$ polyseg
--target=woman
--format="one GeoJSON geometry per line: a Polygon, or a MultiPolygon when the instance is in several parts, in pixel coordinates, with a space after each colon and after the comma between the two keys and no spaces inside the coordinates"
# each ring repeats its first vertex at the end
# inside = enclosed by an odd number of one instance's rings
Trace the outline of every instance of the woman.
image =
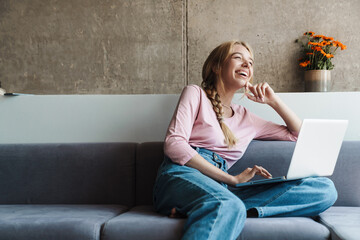
{"type": "Polygon", "coordinates": [[[309,178],[278,184],[271,184],[230,191],[226,186],[248,181],[253,178],[255,174],[267,178],[271,178],[271,174],[264,168],[256,165],[251,168],[245,169],[241,174],[234,176],[227,173],[227,169],[242,157],[249,143],[254,139],[264,139],[296,141],[301,124],[301,120],[286,106],[267,83],[252,85],[254,56],[251,49],[246,43],[238,41],[232,41],[221,44],[211,52],[204,64],[202,74],[203,79],[202,88],[192,85],[185,87],[183,91],[167,132],[164,147],[165,159],[160,167],[154,189],[154,205],[158,212],[172,216],[179,215],[188,216],[184,229],[183,239],[236,239],[242,230],[247,216],[265,217],[272,216],[314,216],[327,209],[336,201],[337,193],[331,180],[324,178],[309,178]],[[285,122],[287,126],[281,126],[264,120],[251,113],[242,106],[231,103],[235,92],[242,88],[246,89],[246,96],[251,100],[258,103],[267,104],[275,110],[285,122]]]}

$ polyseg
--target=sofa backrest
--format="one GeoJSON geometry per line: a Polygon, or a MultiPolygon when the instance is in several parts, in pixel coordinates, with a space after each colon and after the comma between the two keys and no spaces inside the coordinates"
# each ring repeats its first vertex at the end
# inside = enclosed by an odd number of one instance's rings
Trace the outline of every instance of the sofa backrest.
{"type": "MultiPolygon", "coordinates": [[[[0,204],[120,204],[129,206],[138,205],[152,205],[152,192],[158,168],[163,160],[163,142],[147,142],[145,143],[95,143],[75,144],[71,143],[63,144],[0,144],[0,204]]],[[[360,206],[360,178],[358,177],[360,169],[360,141],[345,141],[342,146],[334,174],[330,177],[334,182],[339,194],[338,199],[335,205],[344,206],[360,206]]],[[[246,168],[255,164],[264,166],[275,176],[286,175],[290,160],[295,146],[295,142],[269,141],[253,141],[249,146],[242,159],[229,169],[229,174],[236,174],[241,172],[246,168]]]]}
{"type": "Polygon", "coordinates": [[[153,203],[152,198],[152,192],[158,169],[164,158],[163,147],[163,142],[146,142],[138,145],[136,157],[136,205],[149,205],[153,203]]]}
{"type": "Polygon", "coordinates": [[[0,204],[60,204],[121,204],[131,206],[135,204],[135,156],[137,143],[97,143],[75,144],[66,143],[68,144],[0,144],[0,204]]]}
{"type": "Polygon", "coordinates": [[[360,169],[360,141],[345,141],[343,143],[335,169],[334,174],[329,178],[333,180],[338,191],[338,199],[335,205],[342,206],[355,206],[360,207],[360,169]]]}

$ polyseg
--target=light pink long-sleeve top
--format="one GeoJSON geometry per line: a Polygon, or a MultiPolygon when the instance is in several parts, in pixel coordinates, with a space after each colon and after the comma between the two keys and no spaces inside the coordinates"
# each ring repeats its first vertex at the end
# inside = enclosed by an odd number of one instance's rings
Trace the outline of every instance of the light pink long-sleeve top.
{"type": "Polygon", "coordinates": [[[227,163],[227,167],[229,168],[242,157],[249,144],[253,139],[274,140],[280,140],[297,141],[297,134],[289,131],[286,126],[279,125],[263,119],[248,111],[245,107],[231,103],[231,106],[234,111],[234,115],[229,118],[225,118],[224,121],[234,134],[238,140],[237,145],[229,149],[225,142],[225,138],[210,101],[207,97],[205,92],[198,85],[189,85],[184,88],[179,100],[177,107],[171,121],[166,135],[164,147],[164,153],[174,162],[178,164],[183,165],[198,153],[191,146],[196,147],[205,148],[219,154],[227,163]]]}

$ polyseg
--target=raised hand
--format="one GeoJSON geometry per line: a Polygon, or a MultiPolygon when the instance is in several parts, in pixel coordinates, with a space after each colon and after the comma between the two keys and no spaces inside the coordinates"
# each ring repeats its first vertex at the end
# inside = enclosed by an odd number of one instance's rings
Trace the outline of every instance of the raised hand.
{"type": "Polygon", "coordinates": [[[246,95],[248,98],[249,99],[255,102],[266,104],[269,104],[274,102],[277,100],[275,92],[273,90],[267,82],[260,83],[255,85],[253,85],[250,83],[248,81],[245,87],[247,91],[248,90],[253,94],[251,94],[247,92],[246,95]]]}

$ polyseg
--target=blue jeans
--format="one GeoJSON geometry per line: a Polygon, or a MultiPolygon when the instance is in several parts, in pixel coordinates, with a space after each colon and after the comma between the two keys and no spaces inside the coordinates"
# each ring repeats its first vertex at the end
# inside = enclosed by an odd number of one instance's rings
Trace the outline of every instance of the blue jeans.
{"type": "MultiPolygon", "coordinates": [[[[332,181],[328,178],[320,177],[308,178],[280,183],[269,184],[244,188],[232,189],[228,189],[226,184],[214,180],[206,176],[199,171],[193,168],[185,166],[181,166],[172,162],[169,158],[165,158],[159,169],[158,174],[154,188],[154,205],[157,211],[168,216],[172,208],[176,208],[177,212],[187,216],[187,220],[184,229],[183,239],[236,239],[242,231],[247,215],[247,210],[252,209],[257,209],[258,217],[283,216],[315,216],[324,211],[328,208],[333,205],[337,198],[337,192],[332,181]]],[[[206,149],[196,148],[196,151],[209,162],[222,170],[226,172],[226,161],[217,154],[206,149]]]]}

